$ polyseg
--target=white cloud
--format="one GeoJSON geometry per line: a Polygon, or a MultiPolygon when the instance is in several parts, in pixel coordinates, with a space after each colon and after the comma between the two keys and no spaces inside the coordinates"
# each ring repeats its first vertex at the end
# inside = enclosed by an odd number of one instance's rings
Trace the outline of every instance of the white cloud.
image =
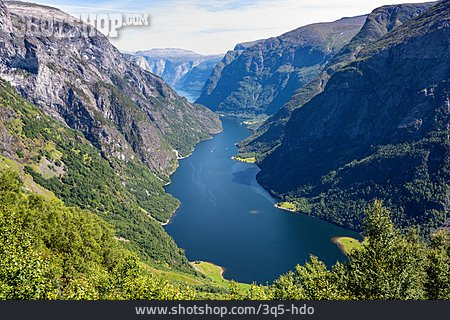
{"type": "MultiPolygon", "coordinates": [[[[101,5],[89,3],[89,6],[146,13],[150,13],[151,27],[131,27],[121,30],[119,39],[110,39],[118,48],[131,51],[159,47],[173,47],[189,49],[202,53],[222,53],[233,48],[237,43],[247,41],[276,36],[304,25],[316,22],[333,21],[345,16],[354,16],[369,13],[375,8],[382,5],[406,2],[401,0],[293,0],[227,0],[223,1],[215,0],[209,1],[203,0],[141,1],[138,8],[133,1],[118,1],[113,0],[101,5]]],[[[86,12],[87,8],[62,7],[67,11],[74,13],[86,12]]]]}

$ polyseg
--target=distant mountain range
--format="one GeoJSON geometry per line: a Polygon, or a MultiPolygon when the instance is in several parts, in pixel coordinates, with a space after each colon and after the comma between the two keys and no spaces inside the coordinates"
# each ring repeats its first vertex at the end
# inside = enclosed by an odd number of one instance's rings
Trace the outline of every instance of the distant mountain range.
{"type": "Polygon", "coordinates": [[[233,50],[228,52],[222,60],[215,68],[213,73],[207,81],[197,103],[202,104],[214,110],[228,115],[251,116],[262,114],[274,114],[288,101],[295,91],[316,77],[328,61],[332,57],[355,36],[366,20],[366,16],[344,18],[334,22],[308,25],[286,33],[278,37],[239,44],[233,50]]]}
{"type": "Polygon", "coordinates": [[[167,48],[165,49],[155,49],[139,51],[125,54],[126,57],[137,64],[142,68],[155,74],[162,78],[179,93],[186,96],[192,100],[196,100],[200,94],[206,80],[211,74],[217,63],[222,59],[223,55],[202,55],[188,50],[167,48]]]}

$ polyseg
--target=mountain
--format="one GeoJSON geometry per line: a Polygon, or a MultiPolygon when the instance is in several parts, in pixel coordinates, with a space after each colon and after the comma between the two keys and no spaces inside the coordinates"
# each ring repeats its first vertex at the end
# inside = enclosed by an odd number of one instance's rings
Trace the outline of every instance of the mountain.
{"type": "Polygon", "coordinates": [[[431,3],[412,4],[390,5],[377,8],[369,14],[366,21],[361,29],[350,42],[346,45],[333,57],[328,61],[324,68],[316,78],[295,92],[289,101],[276,114],[271,117],[256,130],[251,137],[240,143],[240,152],[244,154],[257,154],[259,158],[262,158],[274,150],[281,144],[284,134],[284,128],[290,117],[293,110],[302,106],[312,98],[323,91],[330,76],[352,61],[356,59],[357,55],[362,49],[381,38],[392,30],[429,9],[435,3],[431,3]]]}
{"type": "Polygon", "coordinates": [[[261,114],[275,114],[283,104],[287,102],[295,91],[313,79],[318,74],[329,59],[355,36],[365,21],[366,15],[352,18],[344,18],[334,22],[308,25],[289,32],[277,37],[237,45],[234,50],[228,52],[221,62],[216,67],[213,73],[206,83],[201,95],[197,102],[222,113],[244,116],[251,116],[261,114]]]}
{"type": "Polygon", "coordinates": [[[37,193],[51,200],[61,199],[67,205],[89,210],[114,226],[117,236],[124,246],[138,253],[142,260],[153,266],[195,274],[183,253],[160,225],[171,217],[179,205],[179,201],[165,192],[163,186],[177,167],[177,157],[188,155],[199,141],[221,130],[220,119],[205,107],[190,104],[186,99],[179,96],[163,80],[131,63],[96,30],[55,8],[21,2],[0,2],[0,161],[0,169],[14,170],[20,177],[29,192],[37,193]],[[52,29],[41,30],[36,25],[45,25],[44,21],[56,21],[52,29]],[[31,20],[36,28],[27,25],[31,20]]]}
{"type": "Polygon", "coordinates": [[[181,94],[186,94],[194,100],[198,97],[207,79],[210,75],[215,66],[221,59],[223,55],[202,55],[188,50],[167,48],[163,49],[156,48],[156,49],[138,51],[130,54],[126,55],[128,59],[136,63],[145,69],[163,78],[166,82],[181,94]]]}
{"type": "Polygon", "coordinates": [[[92,211],[114,226],[118,237],[127,241],[128,246],[139,252],[142,259],[153,265],[167,265],[179,270],[189,270],[187,260],[178,250],[173,240],[165,233],[158,220],[165,221],[178,206],[178,201],[165,193],[159,181],[151,173],[142,162],[129,163],[125,168],[114,167],[100,154],[100,150],[92,145],[80,132],[69,128],[46,114],[42,110],[23,99],[12,86],[0,78],[0,151],[0,171],[8,169],[16,172],[22,180],[27,191],[40,195],[50,200],[62,199],[68,206],[75,206],[92,211]]]}
{"type": "Polygon", "coordinates": [[[383,199],[392,210],[396,223],[402,226],[421,225],[424,232],[442,225],[448,217],[450,206],[450,111],[449,107],[450,73],[449,29],[450,15],[449,1],[440,1],[422,14],[396,28],[377,41],[359,51],[354,61],[342,67],[329,78],[324,91],[293,112],[287,124],[282,144],[260,163],[261,170],[257,177],[259,182],[274,193],[297,203],[297,209],[351,228],[360,229],[364,207],[375,198],[383,199]]]}
{"type": "Polygon", "coordinates": [[[197,142],[208,137],[210,133],[220,132],[220,123],[217,117],[205,108],[192,105],[178,95],[159,78],[129,62],[106,38],[60,10],[21,2],[6,2],[10,17],[18,22],[10,34],[3,30],[0,35],[5,45],[1,47],[0,76],[12,83],[26,99],[42,108],[46,113],[80,131],[107,156],[127,162],[137,158],[142,159],[152,171],[164,178],[175,170],[177,163],[177,153],[172,150],[176,149],[181,155],[189,154],[197,142]],[[48,18],[66,22],[67,29],[60,31],[58,23],[54,25],[55,33],[66,32],[64,37],[20,37],[21,32],[20,28],[26,28],[25,21],[26,17],[36,17],[36,23],[48,18]]]}
{"type": "MultiPolygon", "coordinates": [[[[142,163],[133,165],[129,168],[139,174],[129,181],[119,174],[99,152],[80,132],[69,128],[46,114],[39,108],[24,100],[10,84],[0,78],[0,284],[0,299],[88,299],[187,299],[226,298],[230,282],[195,270],[156,218],[160,214],[172,214],[177,204],[176,200],[164,193],[160,183],[142,163]]],[[[202,263],[213,270],[220,267],[202,263]]],[[[247,284],[238,284],[242,288],[247,288],[247,284]]]]}

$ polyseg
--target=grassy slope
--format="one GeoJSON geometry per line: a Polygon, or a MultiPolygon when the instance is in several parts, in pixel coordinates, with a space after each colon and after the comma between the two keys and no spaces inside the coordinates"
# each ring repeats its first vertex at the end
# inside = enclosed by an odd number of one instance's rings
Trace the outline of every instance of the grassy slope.
{"type": "MultiPolygon", "coordinates": [[[[223,299],[227,297],[229,291],[231,280],[226,280],[223,276],[223,268],[212,263],[201,261],[196,261],[190,263],[202,276],[200,277],[175,271],[167,271],[159,270],[147,265],[145,267],[152,273],[162,276],[172,282],[185,285],[189,285],[197,290],[198,297],[202,299],[223,299]]],[[[237,283],[238,287],[242,292],[246,292],[250,287],[250,285],[245,283],[237,283]]]]}
{"type": "Polygon", "coordinates": [[[257,162],[257,159],[254,157],[247,157],[233,156],[232,159],[237,161],[245,163],[249,163],[253,164],[257,162]]]}

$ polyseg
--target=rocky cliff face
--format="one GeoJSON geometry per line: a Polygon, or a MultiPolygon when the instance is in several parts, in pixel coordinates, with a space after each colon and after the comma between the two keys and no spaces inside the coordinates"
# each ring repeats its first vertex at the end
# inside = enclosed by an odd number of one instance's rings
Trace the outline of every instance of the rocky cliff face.
{"type": "Polygon", "coordinates": [[[12,26],[11,23],[10,16],[9,18],[9,13],[5,5],[1,2],[0,3],[0,29],[7,31],[10,31],[12,26]]]}
{"type": "Polygon", "coordinates": [[[223,55],[201,55],[191,51],[179,49],[152,49],[148,50],[138,51],[132,54],[127,55],[128,58],[142,66],[147,70],[161,77],[171,86],[176,90],[180,92],[185,93],[196,99],[199,95],[207,79],[215,66],[221,59],[223,55]]]}
{"type": "Polygon", "coordinates": [[[335,22],[315,24],[299,28],[278,37],[237,45],[233,51],[228,52],[222,61],[215,69],[212,75],[207,82],[203,91],[197,102],[223,113],[242,115],[275,114],[283,104],[287,102],[295,91],[313,79],[318,74],[329,59],[355,36],[365,21],[366,16],[350,18],[344,18],[335,22]]]}
{"type": "Polygon", "coordinates": [[[220,131],[220,122],[214,114],[205,108],[193,105],[177,95],[163,80],[129,62],[107,39],[82,23],[57,9],[21,2],[5,2],[6,8],[2,3],[1,12],[1,23],[14,29],[9,30],[4,28],[0,29],[0,77],[10,82],[29,101],[41,107],[44,111],[72,128],[82,131],[89,140],[102,151],[105,157],[126,162],[131,161],[136,157],[142,159],[153,172],[161,176],[166,176],[174,171],[177,162],[175,149],[182,155],[187,155],[198,141],[220,131]],[[23,33],[24,19],[32,17],[35,26],[53,18],[56,22],[52,35],[23,33]]]}
{"type": "Polygon", "coordinates": [[[313,98],[302,107],[295,110],[286,126],[284,138],[281,146],[263,160],[258,178],[261,183],[274,192],[302,199],[305,209],[311,213],[344,225],[359,228],[363,207],[374,198],[383,198],[391,208],[398,223],[402,225],[421,224],[426,229],[436,227],[444,222],[449,212],[450,194],[450,161],[450,107],[449,102],[450,76],[450,10],[449,1],[441,1],[415,18],[394,29],[379,40],[359,51],[356,56],[356,60],[342,67],[329,78],[323,92],[313,98]]]}
{"type": "Polygon", "coordinates": [[[146,71],[155,73],[150,66],[147,61],[144,57],[128,53],[124,53],[125,58],[130,61],[136,64],[137,65],[142,69],[146,71]]]}
{"type": "Polygon", "coordinates": [[[290,117],[293,110],[301,107],[319,93],[323,91],[331,75],[347,64],[355,60],[361,50],[378,40],[391,31],[426,11],[435,3],[431,3],[394,5],[384,6],[376,9],[370,13],[361,29],[350,42],[346,45],[334,56],[328,61],[324,68],[315,79],[297,90],[279,112],[270,118],[249,138],[241,143],[241,153],[258,153],[260,158],[275,150],[281,143],[284,136],[284,128],[290,117]]]}

